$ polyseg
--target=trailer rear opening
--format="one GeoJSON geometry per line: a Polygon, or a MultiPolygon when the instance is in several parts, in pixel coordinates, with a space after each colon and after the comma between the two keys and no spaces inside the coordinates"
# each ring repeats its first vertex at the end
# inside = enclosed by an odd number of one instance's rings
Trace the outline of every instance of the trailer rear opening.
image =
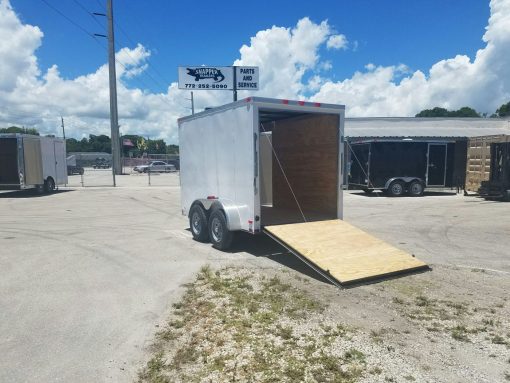
{"type": "Polygon", "coordinates": [[[16,184],[20,182],[20,176],[18,173],[18,153],[17,138],[0,138],[0,184],[16,184]]]}
{"type": "Polygon", "coordinates": [[[338,218],[339,210],[339,128],[339,115],[296,115],[290,114],[284,117],[261,109],[260,114],[260,149],[259,164],[262,195],[261,200],[261,226],[280,224],[333,219],[338,218]]]}

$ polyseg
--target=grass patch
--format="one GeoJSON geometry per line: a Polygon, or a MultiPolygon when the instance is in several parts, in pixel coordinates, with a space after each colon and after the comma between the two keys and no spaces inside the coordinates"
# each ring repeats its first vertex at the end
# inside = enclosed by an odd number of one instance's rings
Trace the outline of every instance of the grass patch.
{"type": "Polygon", "coordinates": [[[289,382],[307,381],[355,383],[367,369],[365,353],[351,346],[349,334],[355,330],[338,323],[330,324],[321,322],[317,316],[323,312],[325,305],[305,292],[278,277],[265,277],[230,268],[214,271],[209,267],[202,267],[194,283],[186,285],[186,291],[181,301],[175,304],[173,316],[165,328],[157,334],[154,349],[156,353],[139,374],[139,382],[161,383],[178,381],[185,382],[220,381],[289,382]]]}

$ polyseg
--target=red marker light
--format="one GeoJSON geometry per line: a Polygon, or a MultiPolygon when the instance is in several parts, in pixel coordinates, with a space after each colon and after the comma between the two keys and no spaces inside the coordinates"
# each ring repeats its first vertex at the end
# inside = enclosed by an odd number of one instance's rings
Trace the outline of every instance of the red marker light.
{"type": "Polygon", "coordinates": [[[284,100],[286,99],[282,100],[282,103],[285,104],[289,104],[289,100],[284,100]]]}
{"type": "Polygon", "coordinates": [[[298,103],[300,106],[304,106],[305,104],[305,102],[303,101],[298,101],[298,103]]]}

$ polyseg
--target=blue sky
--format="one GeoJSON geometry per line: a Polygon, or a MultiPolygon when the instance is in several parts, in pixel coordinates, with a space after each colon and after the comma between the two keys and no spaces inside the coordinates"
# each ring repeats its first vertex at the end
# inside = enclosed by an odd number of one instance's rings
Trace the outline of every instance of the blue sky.
{"type": "MultiPolygon", "coordinates": [[[[365,0],[339,1],[274,1],[260,0],[255,2],[167,1],[114,0],[117,47],[134,47],[133,42],[140,42],[151,52],[149,73],[130,80],[130,85],[163,93],[169,83],[176,80],[178,65],[229,65],[239,56],[239,48],[258,32],[274,25],[288,27],[294,26],[299,19],[305,16],[318,23],[325,19],[339,33],[344,34],[351,44],[351,50],[331,51],[320,50],[321,58],[329,60],[334,65],[329,77],[336,80],[350,77],[368,63],[385,66],[404,63],[412,70],[426,71],[437,61],[460,54],[466,54],[471,57],[484,45],[481,39],[489,16],[489,3],[481,0],[442,0],[412,1],[408,0],[374,1],[365,0]],[[355,41],[358,49],[352,49],[355,41]]],[[[11,4],[23,22],[39,26],[45,35],[37,52],[40,67],[43,71],[56,63],[63,78],[71,78],[92,72],[106,61],[106,51],[91,38],[40,0],[11,0],[11,4]]],[[[52,5],[90,33],[105,33],[103,18],[97,17],[98,24],[85,12],[84,8],[92,12],[105,12],[105,0],[46,0],[52,5]]]]}
{"type": "MultiPolygon", "coordinates": [[[[454,110],[467,105],[490,116],[502,104],[510,101],[510,77],[507,70],[510,59],[510,0],[390,0],[240,1],[236,2],[206,1],[114,0],[117,60],[118,88],[119,119],[123,132],[167,139],[171,143],[178,142],[177,119],[190,113],[189,92],[178,88],[175,84],[179,65],[255,65],[260,67],[259,91],[241,91],[238,97],[257,96],[345,104],[347,117],[413,116],[421,110],[438,106],[454,110]]],[[[0,124],[34,127],[47,134],[57,134],[61,115],[68,123],[70,137],[109,133],[109,107],[106,41],[102,38],[92,39],[92,33],[106,33],[106,19],[91,16],[91,12],[105,12],[105,0],[0,0],[0,111],[0,124]]],[[[226,91],[197,91],[194,95],[196,111],[230,102],[233,94],[226,91]]]]}

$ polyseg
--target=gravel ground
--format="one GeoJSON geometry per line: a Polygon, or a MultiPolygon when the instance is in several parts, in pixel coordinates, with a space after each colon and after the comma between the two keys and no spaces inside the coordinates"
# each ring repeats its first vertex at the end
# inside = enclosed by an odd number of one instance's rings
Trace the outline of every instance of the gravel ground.
{"type": "Polygon", "coordinates": [[[498,382],[510,380],[510,314],[508,298],[510,283],[506,277],[494,273],[440,266],[429,272],[343,290],[297,272],[287,270],[242,268],[233,267],[214,271],[204,268],[185,295],[155,341],[153,357],[140,375],[139,382],[298,382],[498,382]],[[268,284],[272,285],[274,296],[261,293],[268,284]]]}

